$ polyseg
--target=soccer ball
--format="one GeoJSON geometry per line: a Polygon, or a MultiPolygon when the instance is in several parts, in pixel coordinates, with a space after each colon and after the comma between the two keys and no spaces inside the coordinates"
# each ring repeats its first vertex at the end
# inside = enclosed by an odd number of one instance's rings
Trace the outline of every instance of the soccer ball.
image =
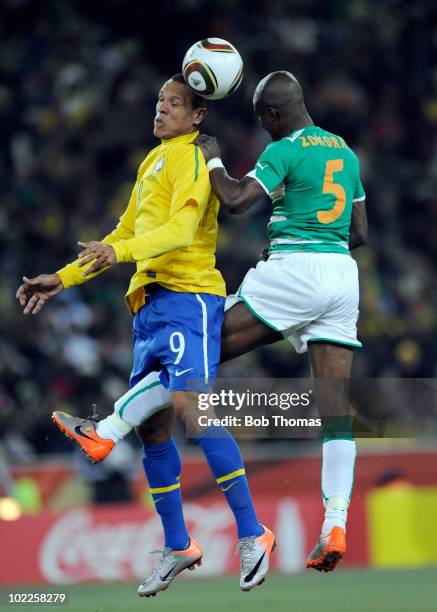
{"type": "Polygon", "coordinates": [[[243,76],[243,64],[241,56],[235,47],[225,40],[218,38],[209,38],[200,41],[191,46],[185,55],[182,66],[182,70],[185,81],[196,94],[211,100],[219,100],[233,93],[241,83],[243,76]]]}

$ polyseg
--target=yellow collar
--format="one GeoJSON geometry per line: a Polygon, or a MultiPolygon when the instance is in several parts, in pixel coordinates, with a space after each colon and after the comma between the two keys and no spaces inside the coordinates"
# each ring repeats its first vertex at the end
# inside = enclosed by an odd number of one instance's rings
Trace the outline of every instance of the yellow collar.
{"type": "Polygon", "coordinates": [[[161,142],[163,144],[172,144],[181,142],[182,143],[186,142],[187,143],[191,142],[198,136],[199,132],[198,129],[197,131],[191,132],[187,134],[180,135],[176,137],[166,140],[162,139],[161,142]]]}

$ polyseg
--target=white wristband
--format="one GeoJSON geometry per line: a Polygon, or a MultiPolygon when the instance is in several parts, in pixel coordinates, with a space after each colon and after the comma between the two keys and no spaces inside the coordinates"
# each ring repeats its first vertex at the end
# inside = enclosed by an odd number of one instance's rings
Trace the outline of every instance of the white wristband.
{"type": "Polygon", "coordinates": [[[217,168],[224,168],[222,161],[219,157],[215,157],[213,158],[207,162],[207,168],[209,172],[217,168]]]}

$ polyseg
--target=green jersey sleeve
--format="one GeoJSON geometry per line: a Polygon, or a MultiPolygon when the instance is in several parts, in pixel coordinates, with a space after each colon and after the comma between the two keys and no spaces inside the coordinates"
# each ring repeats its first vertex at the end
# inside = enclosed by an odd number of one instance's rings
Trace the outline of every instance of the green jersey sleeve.
{"type": "Polygon", "coordinates": [[[279,141],[270,144],[261,155],[255,165],[254,169],[246,175],[257,180],[268,194],[275,190],[283,181],[289,172],[291,148],[290,144],[279,141]]]}

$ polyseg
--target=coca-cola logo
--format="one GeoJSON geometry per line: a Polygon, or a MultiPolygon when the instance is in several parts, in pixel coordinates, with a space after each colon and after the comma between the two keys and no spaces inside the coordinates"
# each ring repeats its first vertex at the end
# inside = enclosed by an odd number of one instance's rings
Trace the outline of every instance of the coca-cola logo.
{"type": "MultiPolygon", "coordinates": [[[[46,581],[55,584],[66,584],[85,581],[119,581],[142,580],[151,570],[157,558],[147,553],[162,547],[162,527],[158,514],[143,518],[143,511],[139,508],[122,508],[111,511],[111,520],[108,519],[108,513],[99,509],[78,509],[67,512],[57,519],[45,536],[39,551],[39,568],[46,581]]],[[[207,506],[191,503],[183,506],[188,529],[200,543],[204,551],[203,564],[196,572],[183,572],[187,578],[203,575],[218,575],[238,569],[238,557],[235,553],[236,543],[236,532],[234,518],[229,508],[223,503],[207,506]]],[[[305,557],[305,532],[298,505],[293,499],[285,498],[269,506],[268,515],[269,526],[274,529],[279,546],[273,561],[277,568],[284,573],[293,573],[302,569],[305,557]]]]}
{"type": "MultiPolygon", "coordinates": [[[[108,523],[99,518],[99,510],[76,509],[63,514],[54,524],[45,536],[39,552],[39,564],[41,572],[47,581],[56,584],[66,584],[91,580],[108,581],[142,579],[151,569],[156,559],[149,551],[162,547],[162,527],[159,517],[155,515],[143,520],[136,520],[142,511],[135,512],[135,519],[125,519],[121,510],[119,522],[108,523]]],[[[223,573],[229,568],[230,556],[236,547],[228,528],[233,524],[233,518],[228,508],[222,504],[207,507],[196,504],[186,504],[183,511],[190,530],[203,545],[208,547],[208,554],[200,570],[203,575],[215,575],[223,573]]]]}

